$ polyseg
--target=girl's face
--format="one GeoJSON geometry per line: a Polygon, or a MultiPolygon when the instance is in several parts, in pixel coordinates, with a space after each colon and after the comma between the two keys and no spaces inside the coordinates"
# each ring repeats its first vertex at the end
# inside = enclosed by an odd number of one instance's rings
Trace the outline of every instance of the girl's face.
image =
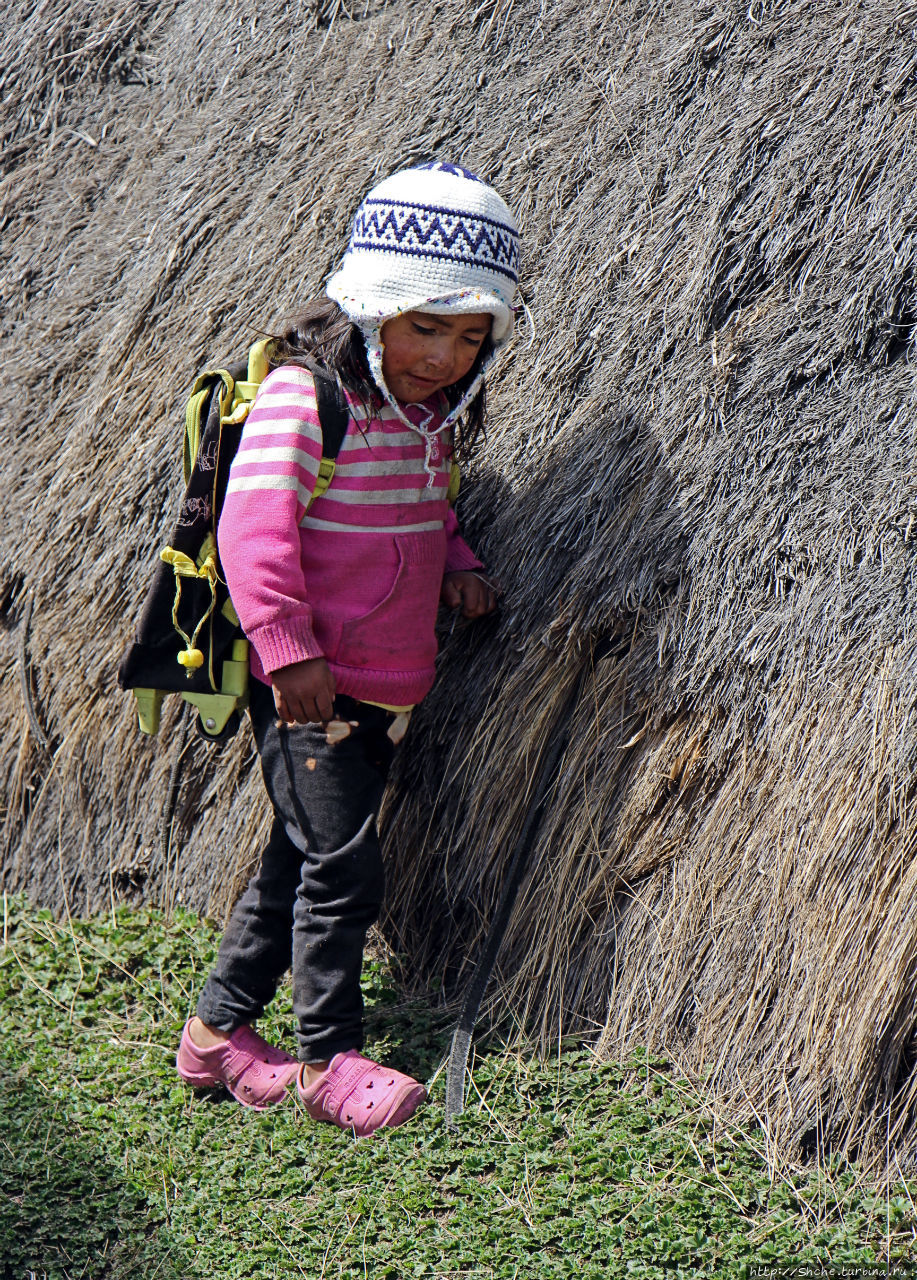
{"type": "Polygon", "coordinates": [[[491,329],[492,317],[489,313],[451,314],[436,315],[418,311],[409,311],[387,320],[382,326],[382,371],[387,386],[396,399],[405,403],[417,403],[460,380],[470,371],[491,329]]]}

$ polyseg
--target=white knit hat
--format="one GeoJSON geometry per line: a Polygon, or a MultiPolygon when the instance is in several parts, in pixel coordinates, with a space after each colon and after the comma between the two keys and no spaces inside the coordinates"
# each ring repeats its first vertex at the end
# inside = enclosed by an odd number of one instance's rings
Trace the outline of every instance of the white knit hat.
{"type": "Polygon", "coordinates": [[[445,310],[488,311],[494,316],[492,338],[498,346],[511,334],[519,265],[519,231],[514,217],[498,193],[470,172],[456,165],[436,162],[392,174],[371,190],[356,212],[349,245],[338,271],[328,281],[327,292],[355,323],[380,322],[404,311],[425,309],[440,302],[445,310]],[[460,305],[445,301],[474,294],[460,305]]]}
{"type": "MultiPolygon", "coordinates": [[[[337,271],[328,280],[326,292],[362,331],[373,378],[400,418],[422,434],[428,434],[407,419],[386,386],[382,373],[381,327],[386,320],[410,310],[438,313],[490,313],[493,317],[491,338],[495,348],[504,345],[512,334],[519,265],[519,231],[511,211],[495,191],[469,171],[457,165],[435,162],[395,173],[373,187],[357,210],[347,251],[337,271]]],[[[483,364],[478,375],[435,434],[453,424],[477,393],[484,374],[483,364]]]]}

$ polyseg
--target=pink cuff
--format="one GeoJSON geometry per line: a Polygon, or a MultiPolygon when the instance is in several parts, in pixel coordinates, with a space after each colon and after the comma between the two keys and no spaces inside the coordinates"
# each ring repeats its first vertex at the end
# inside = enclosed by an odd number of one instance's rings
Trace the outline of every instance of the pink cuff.
{"type": "Polygon", "coordinates": [[[457,535],[450,539],[448,543],[444,571],[445,575],[452,572],[471,570],[482,571],[484,567],[461,537],[457,535]]]}
{"type": "Polygon", "coordinates": [[[264,671],[268,673],[301,661],[323,657],[324,652],[316,640],[309,617],[290,617],[281,621],[252,629],[247,634],[259,657],[264,671]]]}

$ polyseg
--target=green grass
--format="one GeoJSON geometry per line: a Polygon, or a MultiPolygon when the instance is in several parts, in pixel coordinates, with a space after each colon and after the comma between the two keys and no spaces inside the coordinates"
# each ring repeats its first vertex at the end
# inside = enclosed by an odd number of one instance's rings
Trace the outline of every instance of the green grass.
{"type": "MultiPolygon", "coordinates": [[[[544,1063],[502,1046],[477,1054],[467,1111],[454,1131],[443,1123],[443,1077],[433,1087],[431,1103],[408,1126],[367,1141],[310,1121],[294,1102],[260,1115],[180,1085],[172,1066],[179,1030],[216,951],[216,930],[186,913],[168,922],[157,912],[120,910],[112,917],[56,924],[48,914],[5,899],[0,965],[0,1278],[25,1279],[29,1270],[54,1280],[252,1280],[264,1277],[470,1278],[526,1280],[746,1276],[752,1262],[830,1263],[836,1268],[897,1261],[901,1275],[917,1275],[917,1219],[907,1186],[890,1198],[872,1192],[856,1170],[835,1161],[827,1168],[776,1172],[766,1164],[755,1136],[736,1133],[717,1120],[694,1090],[645,1057],[621,1065],[597,1063],[585,1049],[571,1049],[544,1063]]],[[[449,1033],[427,1003],[399,1004],[391,974],[379,962],[366,966],[370,1052],[427,1079],[442,1059],[449,1033]]],[[[288,989],[275,1000],[266,1031],[290,1047],[288,989]]]]}

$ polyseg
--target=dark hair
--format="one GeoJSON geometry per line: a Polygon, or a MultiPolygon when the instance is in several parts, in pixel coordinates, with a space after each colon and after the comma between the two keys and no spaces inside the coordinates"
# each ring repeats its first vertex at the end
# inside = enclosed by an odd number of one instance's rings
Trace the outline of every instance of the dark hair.
{"type": "MultiPolygon", "coordinates": [[[[334,299],[324,297],[313,300],[274,337],[270,355],[271,369],[287,364],[308,367],[310,360],[336,377],[344,387],[359,397],[369,417],[382,407],[383,398],[370,373],[363,335],[334,299]]],[[[483,384],[455,425],[453,434],[456,453],[462,460],[470,457],[485,428],[485,393],[483,384]]],[[[470,371],[464,378],[443,391],[450,407],[454,409],[495,348],[489,334],[483,344],[470,371]]]]}

